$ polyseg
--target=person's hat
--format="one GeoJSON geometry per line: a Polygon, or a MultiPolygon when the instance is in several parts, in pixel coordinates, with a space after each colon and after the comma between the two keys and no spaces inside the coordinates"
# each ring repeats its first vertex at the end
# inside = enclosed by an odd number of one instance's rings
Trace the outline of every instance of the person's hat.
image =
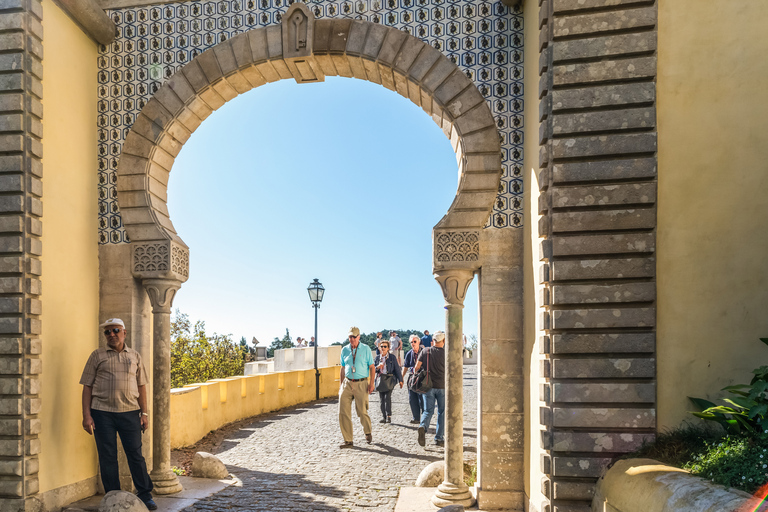
{"type": "Polygon", "coordinates": [[[352,326],[354,327],[350,327],[349,331],[348,336],[352,336],[356,337],[360,335],[360,331],[358,327],[352,326]]]}
{"type": "Polygon", "coordinates": [[[108,327],[106,326],[118,325],[124,329],[125,329],[125,325],[123,321],[121,319],[117,318],[110,318],[99,326],[101,328],[108,327]]]}
{"type": "Polygon", "coordinates": [[[445,333],[441,331],[436,331],[433,336],[433,339],[438,343],[444,340],[445,338],[445,333]]]}

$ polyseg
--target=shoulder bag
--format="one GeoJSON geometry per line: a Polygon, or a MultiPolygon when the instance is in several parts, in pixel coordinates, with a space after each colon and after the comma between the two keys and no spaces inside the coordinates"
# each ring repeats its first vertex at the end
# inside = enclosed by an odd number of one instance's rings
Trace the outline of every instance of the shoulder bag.
{"type": "Polygon", "coordinates": [[[427,348],[426,357],[426,366],[422,366],[411,381],[410,389],[415,392],[422,394],[426,393],[432,389],[432,383],[429,372],[429,351],[427,348]]]}
{"type": "MultiPolygon", "coordinates": [[[[376,378],[375,390],[379,392],[386,392],[391,391],[394,389],[396,382],[396,376],[390,373],[383,374],[379,373],[376,378]]],[[[387,364],[386,358],[384,361],[385,365],[387,364]]]]}

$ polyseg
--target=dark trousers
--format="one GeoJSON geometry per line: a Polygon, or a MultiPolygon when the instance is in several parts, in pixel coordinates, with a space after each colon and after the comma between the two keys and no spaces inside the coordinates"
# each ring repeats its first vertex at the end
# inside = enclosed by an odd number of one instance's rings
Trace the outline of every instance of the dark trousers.
{"type": "Polygon", "coordinates": [[[91,414],[95,424],[94,436],[96,442],[102,481],[105,491],[120,490],[116,435],[119,434],[128,463],[133,482],[137,490],[137,495],[143,502],[152,498],[151,492],[154,487],[148,474],[146,463],[141,451],[142,445],[142,435],[139,411],[135,411],[120,413],[101,411],[91,409],[91,414]]]}
{"type": "Polygon", "coordinates": [[[391,400],[392,390],[385,392],[379,392],[380,398],[380,405],[382,414],[384,419],[386,419],[392,415],[391,408],[391,400]]]}
{"type": "Polygon", "coordinates": [[[414,421],[420,421],[421,416],[424,410],[424,402],[423,395],[410,390],[409,391],[409,403],[414,421]]]}

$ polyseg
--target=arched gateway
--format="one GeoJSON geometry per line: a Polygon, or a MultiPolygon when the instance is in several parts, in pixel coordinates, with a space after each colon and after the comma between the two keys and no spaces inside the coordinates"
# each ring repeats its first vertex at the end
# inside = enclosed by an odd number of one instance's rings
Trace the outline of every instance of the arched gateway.
{"type": "MultiPolygon", "coordinates": [[[[170,309],[174,294],[188,277],[188,249],[175,230],[167,208],[167,183],[175,158],[192,133],[211,113],[236,96],[264,84],[282,79],[294,79],[299,83],[321,82],[325,76],[353,77],[378,83],[408,98],[429,114],[448,136],[457,155],[459,180],[456,196],[447,214],[435,226],[433,236],[433,268],[445,295],[447,314],[447,415],[446,477],[433,500],[436,504],[471,503],[472,497],[463,481],[462,360],[462,312],[464,296],[473,276],[484,265],[483,228],[488,219],[499,191],[502,157],[499,133],[487,102],[466,74],[439,51],[403,31],[362,20],[338,19],[316,20],[304,3],[295,3],[283,17],[281,24],[244,32],[203,52],[168,79],[144,106],[127,135],[120,158],[117,185],[122,220],[131,242],[132,274],[143,283],[153,305],[153,375],[154,422],[152,478],[159,493],[174,493],[181,488],[170,466],[169,405],[170,377],[170,309]]],[[[497,281],[509,281],[509,271],[487,259],[489,275],[497,275],[497,281]]]]}

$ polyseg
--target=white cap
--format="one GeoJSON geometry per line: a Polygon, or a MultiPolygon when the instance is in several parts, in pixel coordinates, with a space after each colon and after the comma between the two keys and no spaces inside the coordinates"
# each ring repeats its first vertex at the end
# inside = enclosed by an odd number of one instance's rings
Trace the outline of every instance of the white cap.
{"type": "Polygon", "coordinates": [[[124,323],[121,319],[117,318],[110,318],[100,325],[99,327],[102,328],[113,325],[118,325],[124,329],[125,329],[125,327],[124,323]]]}

